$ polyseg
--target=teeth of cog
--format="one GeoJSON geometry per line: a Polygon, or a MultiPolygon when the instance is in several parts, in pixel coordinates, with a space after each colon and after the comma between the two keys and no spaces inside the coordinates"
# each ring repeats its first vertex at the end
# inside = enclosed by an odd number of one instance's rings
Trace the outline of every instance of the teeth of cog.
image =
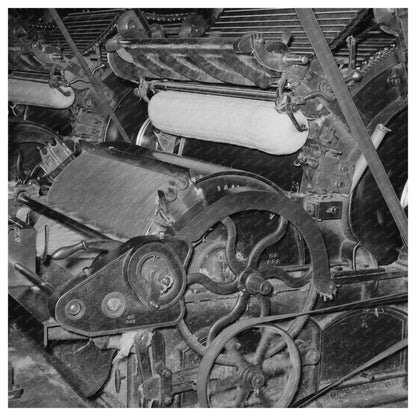
{"type": "Polygon", "coordinates": [[[326,302],[329,300],[333,300],[335,296],[335,293],[331,294],[325,294],[321,293],[320,295],[323,301],[326,302]]]}

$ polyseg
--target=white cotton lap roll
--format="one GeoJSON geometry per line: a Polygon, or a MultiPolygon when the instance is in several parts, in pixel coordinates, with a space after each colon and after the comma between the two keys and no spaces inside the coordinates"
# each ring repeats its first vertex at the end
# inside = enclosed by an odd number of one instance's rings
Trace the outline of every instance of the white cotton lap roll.
{"type": "Polygon", "coordinates": [[[50,108],[61,109],[69,108],[74,102],[75,96],[74,90],[70,87],[61,87],[61,89],[67,93],[67,96],[63,95],[61,92],[54,88],[50,87],[48,83],[19,79],[8,78],[8,100],[20,104],[31,105],[50,108]]]}
{"type": "MultiPolygon", "coordinates": [[[[149,117],[155,127],[167,133],[180,136],[208,141],[232,144],[260,150],[271,154],[282,155],[294,153],[304,145],[308,135],[308,129],[300,133],[295,127],[287,114],[278,113],[274,108],[274,103],[263,101],[169,91],[158,92],[149,102],[149,117]]],[[[307,126],[307,120],[299,110],[295,115],[299,123],[307,126]]]]}

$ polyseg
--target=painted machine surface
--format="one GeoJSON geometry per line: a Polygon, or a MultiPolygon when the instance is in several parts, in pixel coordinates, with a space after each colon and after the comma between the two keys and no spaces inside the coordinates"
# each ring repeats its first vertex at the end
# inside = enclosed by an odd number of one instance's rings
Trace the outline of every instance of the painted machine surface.
{"type": "MultiPolygon", "coordinates": [[[[113,9],[9,9],[9,178],[9,325],[36,339],[63,378],[88,406],[135,407],[407,407],[407,143],[407,54],[407,9],[113,9]]],[[[19,372],[9,379],[10,405],[25,407],[25,386],[17,387],[19,372]]]]}

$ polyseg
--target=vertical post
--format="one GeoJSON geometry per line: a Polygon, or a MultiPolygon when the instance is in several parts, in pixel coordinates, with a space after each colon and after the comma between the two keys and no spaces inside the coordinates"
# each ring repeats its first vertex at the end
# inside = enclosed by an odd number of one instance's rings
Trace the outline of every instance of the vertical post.
{"type": "Polygon", "coordinates": [[[314,50],[316,56],[335,95],[339,105],[358,145],[367,162],[369,168],[372,173],[389,209],[398,228],[405,245],[408,246],[408,223],[407,218],[382,163],[372,142],[369,134],[364,124],[341,74],[326,40],[312,10],[313,9],[296,9],[297,14],[302,25],[314,50]]]}

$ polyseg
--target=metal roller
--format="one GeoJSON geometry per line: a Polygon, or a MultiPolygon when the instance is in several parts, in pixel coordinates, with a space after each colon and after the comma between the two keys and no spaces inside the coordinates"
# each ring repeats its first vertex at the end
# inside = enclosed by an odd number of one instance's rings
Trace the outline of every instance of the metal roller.
{"type": "MultiPolygon", "coordinates": [[[[263,101],[169,91],[157,93],[151,100],[149,106],[149,117],[156,128],[168,133],[180,136],[214,142],[227,143],[257,149],[274,155],[285,155],[293,153],[300,149],[305,143],[308,136],[308,129],[299,133],[286,113],[278,113],[275,109],[273,103],[263,101]]],[[[299,110],[295,115],[299,124],[307,126],[307,120],[299,110]]]]}

